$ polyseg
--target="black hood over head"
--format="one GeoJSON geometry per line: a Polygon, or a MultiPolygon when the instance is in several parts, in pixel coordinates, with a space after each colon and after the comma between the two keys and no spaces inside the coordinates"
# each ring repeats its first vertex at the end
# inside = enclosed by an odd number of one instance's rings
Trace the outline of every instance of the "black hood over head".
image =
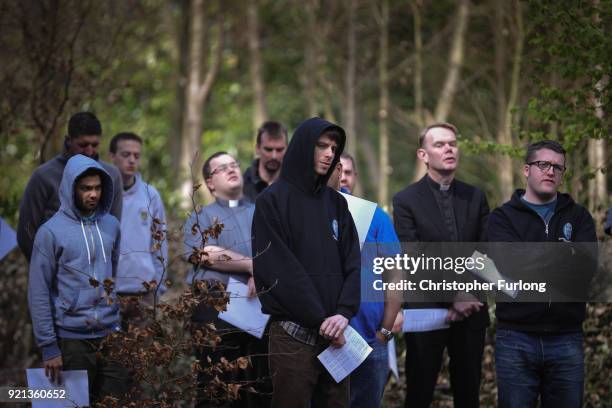
{"type": "Polygon", "coordinates": [[[294,133],[284,157],[280,177],[289,182],[299,189],[305,192],[316,196],[322,194],[324,187],[331,176],[343,150],[346,142],[346,135],[344,130],[339,126],[318,117],[313,117],[301,123],[294,133]],[[325,176],[317,176],[314,170],[314,152],[317,141],[322,134],[331,130],[339,131],[340,137],[339,144],[330,168],[325,176]]]}

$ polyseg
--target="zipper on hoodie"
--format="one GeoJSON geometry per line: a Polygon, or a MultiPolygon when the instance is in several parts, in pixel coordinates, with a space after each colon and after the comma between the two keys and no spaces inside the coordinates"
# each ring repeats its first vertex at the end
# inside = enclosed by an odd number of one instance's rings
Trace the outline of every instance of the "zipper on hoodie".
{"type": "MultiPolygon", "coordinates": [[[[546,242],[550,241],[549,240],[549,223],[558,212],[556,209],[553,214],[550,218],[548,222],[538,213],[535,211],[538,216],[543,222],[545,226],[546,242]]],[[[549,297],[548,310],[549,308],[550,310],[552,301],[551,302],[550,294],[549,297]]]]}

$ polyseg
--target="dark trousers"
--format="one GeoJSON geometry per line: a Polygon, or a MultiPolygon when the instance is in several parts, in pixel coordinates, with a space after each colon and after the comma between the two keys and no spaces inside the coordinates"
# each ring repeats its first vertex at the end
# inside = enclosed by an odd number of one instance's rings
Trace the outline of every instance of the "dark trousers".
{"type": "MultiPolygon", "coordinates": [[[[213,322],[222,341],[215,347],[206,347],[195,352],[196,357],[204,369],[208,366],[207,358],[210,358],[213,364],[224,358],[231,362],[240,357],[244,357],[254,354],[264,354],[263,356],[252,358],[252,366],[244,370],[226,372],[219,376],[224,382],[246,384],[240,389],[239,399],[229,402],[216,399],[215,396],[205,396],[203,392],[199,393],[196,407],[228,407],[237,408],[264,407],[269,406],[269,395],[266,396],[264,387],[265,383],[265,373],[258,369],[262,364],[261,359],[266,359],[267,348],[261,345],[262,341],[232,326],[218,318],[218,312],[203,301],[196,308],[192,318],[195,327],[213,322]],[[255,393],[248,392],[247,388],[255,389],[255,393]]],[[[215,376],[201,373],[198,379],[200,391],[209,385],[215,376]]]]}
{"type": "Polygon", "coordinates": [[[270,327],[269,358],[273,389],[272,407],[277,408],[314,408],[327,407],[348,408],[350,402],[349,387],[349,376],[338,384],[331,376],[316,357],[328,346],[324,344],[312,346],[300,342],[287,334],[278,322],[271,322],[270,327]]]}
{"type": "Polygon", "coordinates": [[[247,379],[256,392],[247,394],[248,408],[263,408],[270,407],[272,394],[272,386],[268,363],[269,331],[260,339],[249,335],[249,340],[247,346],[247,352],[251,359],[252,366],[247,369],[247,379]]]}
{"type": "Polygon", "coordinates": [[[465,322],[456,322],[448,329],[416,333],[406,333],[405,337],[406,347],[406,395],[405,406],[411,408],[430,407],[438,375],[441,368],[444,348],[447,347],[450,360],[449,366],[451,385],[453,391],[454,407],[459,408],[478,408],[482,358],[483,354],[486,328],[472,328],[465,322]]]}
{"type": "Polygon", "coordinates": [[[584,353],[582,332],[549,334],[530,333],[498,328],[496,336],[495,359],[498,388],[498,407],[503,408],[535,408],[540,398],[540,406],[544,408],[578,408],[583,405],[584,381],[584,353]]]}
{"type": "Polygon", "coordinates": [[[100,350],[100,344],[103,339],[60,339],[59,344],[62,355],[63,366],[63,370],[86,370],[88,374],[90,405],[108,395],[112,395],[116,397],[121,397],[129,390],[130,384],[128,370],[121,365],[118,361],[112,360],[104,349],[100,350]]]}

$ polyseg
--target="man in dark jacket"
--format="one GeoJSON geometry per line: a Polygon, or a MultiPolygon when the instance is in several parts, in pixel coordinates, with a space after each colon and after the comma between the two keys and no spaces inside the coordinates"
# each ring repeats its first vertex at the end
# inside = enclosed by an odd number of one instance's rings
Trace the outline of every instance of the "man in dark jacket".
{"type": "Polygon", "coordinates": [[[257,132],[256,143],[256,152],[257,158],[253,161],[251,166],[247,168],[243,175],[244,185],[243,191],[246,198],[255,203],[256,198],[264,189],[277,180],[280,174],[284,156],[287,148],[287,130],[280,122],[268,121],[263,123],[257,132]]]}
{"type": "MultiPolygon", "coordinates": [[[[78,153],[98,161],[98,148],[102,131],[101,124],[94,114],[90,112],[80,112],[75,114],[70,118],[68,126],[68,134],[65,139],[63,152],[40,166],[35,170],[27,185],[20,204],[17,238],[20,249],[30,262],[35,234],[40,226],[55,214],[60,208],[59,192],[60,182],[68,159],[78,153]]],[[[117,168],[111,164],[99,160],[99,162],[111,177],[113,182],[113,199],[110,214],[119,219],[121,218],[122,199],[122,178],[117,168]]]]}
{"type": "Polygon", "coordinates": [[[329,406],[348,407],[349,400],[348,378],[337,384],[316,357],[331,343],[340,346],[344,340],[343,333],[350,319],[357,313],[360,301],[360,253],[357,233],[345,199],[326,185],[343,150],[346,137],[343,129],[322,119],[312,118],[302,123],[296,131],[288,148],[279,179],[257,197],[253,225],[254,278],[262,305],[262,311],[273,316],[270,331],[270,367],[274,391],[272,407],[310,407],[329,406]]]}
{"type": "MultiPolygon", "coordinates": [[[[585,316],[585,302],[559,302],[549,301],[545,302],[497,302],[496,313],[498,324],[495,347],[496,368],[498,384],[498,407],[535,407],[539,396],[542,407],[578,407],[582,406],[584,374],[584,361],[582,326],[585,316]]],[[[531,260],[524,256],[508,255],[509,248],[505,250],[505,258],[513,258],[525,266],[518,268],[504,268],[504,256],[494,258],[502,274],[507,275],[517,272],[530,276],[531,280],[537,280],[550,266],[551,261],[556,261],[553,270],[558,277],[568,276],[572,279],[582,276],[587,282],[596,264],[596,259],[579,258],[576,248],[582,243],[596,241],[595,227],[591,216],[585,208],[575,203],[569,195],[558,192],[565,169],[565,150],[558,142],[546,140],[528,146],[523,172],[527,182],[526,190],[518,189],[509,201],[493,211],[489,219],[488,234],[492,249],[496,242],[528,242],[531,247],[531,260]],[[549,254],[546,246],[536,248],[534,242],[554,242],[555,251],[549,254]]]]}
{"type": "MultiPolygon", "coordinates": [[[[489,209],[484,192],[454,178],[459,158],[455,126],[445,123],[429,125],[421,134],[417,157],[427,165],[427,174],[420,180],[396,194],[393,200],[395,230],[401,242],[478,242],[484,240],[489,209]]],[[[451,328],[426,332],[406,333],[406,407],[428,407],[431,403],[434,389],[442,362],[443,350],[447,347],[450,360],[450,374],[455,407],[479,407],[479,391],[485,331],[489,321],[487,307],[467,293],[460,293],[452,303],[439,303],[431,306],[438,308],[447,308],[451,328]]],[[[419,303],[418,308],[429,307],[419,303]]]]}

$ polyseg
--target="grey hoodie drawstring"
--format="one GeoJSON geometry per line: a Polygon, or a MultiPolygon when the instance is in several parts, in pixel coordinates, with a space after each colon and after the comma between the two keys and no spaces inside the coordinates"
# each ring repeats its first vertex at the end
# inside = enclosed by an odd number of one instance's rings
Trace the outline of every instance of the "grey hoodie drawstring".
{"type": "MultiPolygon", "coordinates": [[[[84,225],[82,219],[80,221],[83,235],[86,245],[88,257],[88,264],[91,265],[91,254],[86,235],[84,228],[84,225]]],[[[96,219],[95,224],[96,228],[99,238],[102,250],[103,258],[105,263],[107,263],[107,260],[104,247],[104,243],[98,226],[97,220],[96,219]]]]}
{"type": "Polygon", "coordinates": [[[97,220],[95,220],[95,224],[96,228],[100,241],[103,255],[104,261],[106,264],[107,262],[106,256],[105,253],[104,244],[98,225],[97,220]]]}
{"type": "Polygon", "coordinates": [[[88,259],[88,264],[91,265],[91,256],[90,249],[88,243],[88,242],[84,228],[84,225],[82,219],[80,219],[81,226],[84,239],[86,244],[88,259]]]}

